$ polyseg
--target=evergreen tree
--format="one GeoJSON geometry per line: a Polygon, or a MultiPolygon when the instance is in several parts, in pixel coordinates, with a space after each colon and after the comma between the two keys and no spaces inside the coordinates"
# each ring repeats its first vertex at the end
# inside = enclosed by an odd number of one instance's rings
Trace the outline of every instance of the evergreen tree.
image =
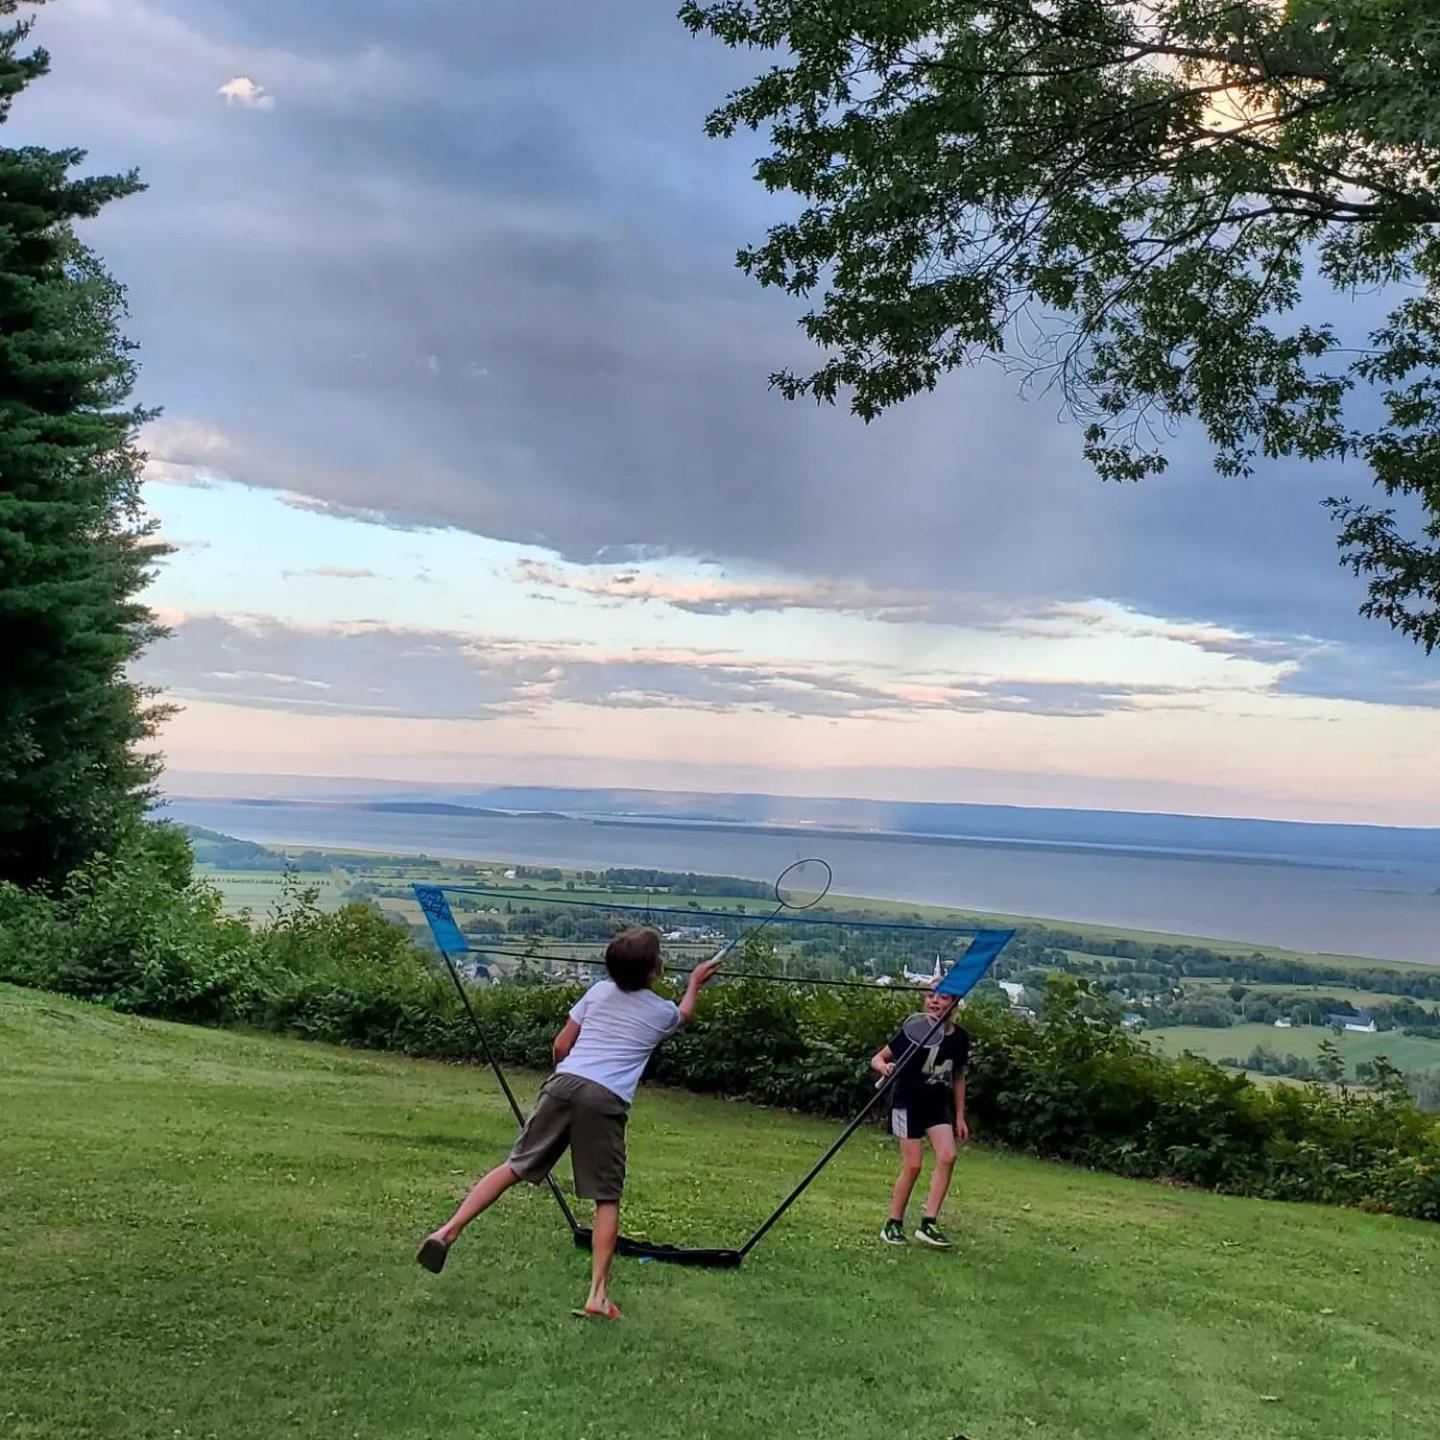
{"type": "MultiPolygon", "coordinates": [[[[73,223],[142,188],[135,174],[78,178],[84,151],[0,145],[0,646],[0,880],[51,887],[91,855],[112,850],[143,815],[158,762],[136,748],[154,727],[160,709],[127,678],[127,665],[160,631],[139,598],[158,550],[141,511],[136,427],[148,416],[129,402],[137,366],[119,327],[125,312],[123,290],[76,237],[73,223]]],[[[24,52],[34,20],[16,18],[22,0],[0,0],[0,125],[7,123],[16,97],[49,70],[44,50],[24,52]]]]}

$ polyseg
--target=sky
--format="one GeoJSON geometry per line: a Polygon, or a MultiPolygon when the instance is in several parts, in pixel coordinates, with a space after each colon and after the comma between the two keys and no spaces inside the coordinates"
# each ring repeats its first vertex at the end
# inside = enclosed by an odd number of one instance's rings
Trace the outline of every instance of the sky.
{"type": "Polygon", "coordinates": [[[55,0],[35,27],[54,68],[16,107],[5,142],[81,146],[91,172],[138,167],[149,188],[87,225],[84,235],[128,288],[150,426],[147,504],[174,553],[160,566],[148,599],[173,630],[136,672],[180,706],[161,739],[173,770],[837,794],[1424,824],[1440,815],[1440,664],[1356,613],[1364,587],[1340,567],[1323,497],[1368,488],[1344,468],[1269,464],[1247,479],[1218,478],[1201,436],[1178,431],[1167,476],[1136,486],[1102,485],[1081,459],[1078,428],[999,369],[965,372],[867,426],[842,411],[782,400],[766,377],[814,362],[792,299],[763,291],[734,268],[734,253],[794,208],[753,181],[760,139],[707,140],[704,114],[764,63],[687,34],[666,0],[410,1],[297,6],[292,0],[55,0]]]}

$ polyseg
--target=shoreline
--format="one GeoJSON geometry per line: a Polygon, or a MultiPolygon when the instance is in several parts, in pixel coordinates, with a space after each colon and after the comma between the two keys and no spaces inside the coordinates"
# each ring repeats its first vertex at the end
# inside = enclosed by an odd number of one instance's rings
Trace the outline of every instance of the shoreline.
{"type": "MultiPolygon", "coordinates": [[[[1434,969],[1424,962],[1331,952],[1306,951],[1282,946],[1217,938],[1197,934],[1151,930],[1070,920],[1062,916],[1030,915],[888,899],[884,897],[832,892],[821,909],[829,908],[828,902],[846,902],[846,908],[877,908],[881,914],[896,909],[933,920],[980,921],[1067,933],[1083,939],[1102,939],[1203,948],[1230,955],[1258,954],[1292,960],[1320,968],[1356,968],[1405,971],[1434,969]]],[[[432,860],[439,866],[452,865],[504,867],[517,864],[510,859],[440,854],[428,848],[400,846],[386,849],[264,838],[253,841],[279,853],[308,852],[382,859],[389,857],[432,860]]],[[[498,894],[532,892],[538,898],[556,893],[546,886],[514,881],[504,890],[490,885],[498,894]]],[[[582,899],[595,891],[562,892],[569,898],[582,899]]],[[[556,865],[577,873],[594,867],[556,865]]]]}

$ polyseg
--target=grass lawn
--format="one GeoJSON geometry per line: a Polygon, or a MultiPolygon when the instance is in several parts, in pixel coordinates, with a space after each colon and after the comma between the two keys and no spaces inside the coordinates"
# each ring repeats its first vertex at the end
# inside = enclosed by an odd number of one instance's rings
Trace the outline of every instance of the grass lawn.
{"type": "Polygon", "coordinates": [[[1211,1059],[1230,1057],[1243,1060],[1256,1045],[1264,1045],[1280,1055],[1290,1054],[1311,1059],[1317,1058],[1320,1045],[1326,1038],[1333,1040],[1352,1074],[1356,1065],[1383,1055],[1403,1070],[1421,1070],[1440,1066],[1440,1040],[1391,1032],[1379,1032],[1373,1035],[1347,1031],[1337,1037],[1329,1028],[1309,1026],[1277,1029],[1271,1025],[1243,1024],[1227,1028],[1180,1026],[1145,1031],[1143,1037],[1172,1055],[1187,1049],[1211,1059]]]}
{"type": "MultiPolygon", "coordinates": [[[[568,1312],[584,1291],[588,1258],[571,1248],[543,1191],[515,1191],[464,1240],[438,1280],[414,1265],[413,1248],[478,1169],[502,1154],[513,1128],[484,1073],[125,1018],[69,1001],[0,986],[0,1105],[7,1120],[0,1180],[0,1432],[9,1440],[246,1440],[292,1435],[332,1440],[677,1438],[870,1437],[1184,1437],[1188,1440],[1428,1440],[1440,1431],[1433,1363],[1440,1336],[1440,1230],[1422,1224],[1313,1207],[1269,1205],[1138,1184],[975,1149],[964,1157],[949,1218],[960,1243],[952,1254],[883,1248],[874,1238],[895,1156],[877,1132],[862,1133],[739,1272],[699,1272],[620,1261],[615,1290],[629,1317],[619,1326],[578,1323],[568,1312]]],[[[733,1244],[834,1135],[833,1127],[756,1107],[643,1091],[633,1119],[627,1227],[667,1240],[733,1244]]]]}

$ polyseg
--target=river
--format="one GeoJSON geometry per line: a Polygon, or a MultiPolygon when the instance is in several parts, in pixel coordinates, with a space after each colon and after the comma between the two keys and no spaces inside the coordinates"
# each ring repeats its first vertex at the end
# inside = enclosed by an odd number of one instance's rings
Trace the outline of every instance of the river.
{"type": "Polygon", "coordinates": [[[249,840],[595,869],[627,865],[768,878],[801,855],[817,854],[831,863],[838,893],[1287,947],[1299,950],[1440,964],[1440,902],[1433,867],[1362,861],[1332,866],[1134,851],[1027,846],[978,840],[961,844],[920,837],[895,838],[819,831],[811,835],[644,822],[604,823],[582,817],[502,817],[396,813],[268,803],[262,806],[219,800],[175,800],[163,812],[167,817],[249,840]]]}

